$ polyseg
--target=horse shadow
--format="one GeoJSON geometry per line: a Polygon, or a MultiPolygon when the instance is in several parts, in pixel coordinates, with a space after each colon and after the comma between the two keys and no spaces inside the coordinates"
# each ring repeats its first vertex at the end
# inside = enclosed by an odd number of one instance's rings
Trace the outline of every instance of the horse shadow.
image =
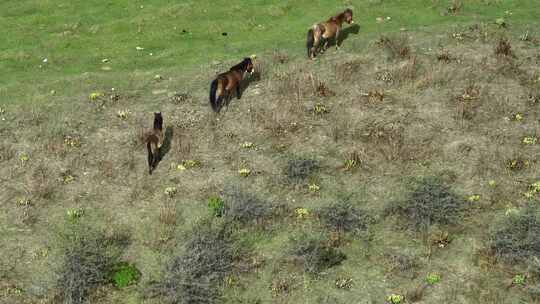
{"type": "Polygon", "coordinates": [[[239,86],[238,95],[237,92],[231,92],[230,96],[224,98],[223,103],[220,109],[224,107],[227,109],[233,99],[238,99],[239,101],[242,97],[244,92],[250,85],[253,82],[260,80],[260,72],[258,71],[254,71],[254,73],[242,79],[239,83],[239,86]]]}
{"type": "Polygon", "coordinates": [[[354,24],[350,26],[345,28],[342,30],[341,31],[339,35],[339,41],[338,41],[335,39],[334,38],[332,43],[331,41],[331,45],[334,46],[337,44],[341,46],[343,42],[349,38],[349,35],[356,35],[359,33],[360,27],[358,24],[354,24]]]}
{"type": "Polygon", "coordinates": [[[172,127],[168,126],[167,126],[165,130],[165,132],[162,146],[159,150],[159,155],[158,160],[156,164],[156,168],[159,163],[170,150],[171,148],[171,144],[174,132],[172,127]]]}

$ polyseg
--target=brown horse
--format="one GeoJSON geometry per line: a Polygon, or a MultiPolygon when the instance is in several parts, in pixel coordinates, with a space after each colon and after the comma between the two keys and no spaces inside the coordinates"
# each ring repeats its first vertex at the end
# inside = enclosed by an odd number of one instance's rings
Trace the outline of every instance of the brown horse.
{"type": "Polygon", "coordinates": [[[324,44],[322,52],[327,49],[328,43],[331,38],[335,38],[336,48],[339,49],[339,36],[342,26],[343,22],[347,22],[349,24],[353,24],[353,13],[351,9],[346,9],[345,11],[337,15],[330,18],[326,21],[321,23],[315,24],[309,30],[307,34],[307,53],[309,58],[315,59],[317,52],[318,52],[321,41],[324,40],[324,44]]]}
{"type": "Polygon", "coordinates": [[[230,70],[224,73],[219,74],[216,79],[212,81],[210,89],[210,104],[214,112],[219,112],[222,107],[223,98],[228,103],[232,95],[232,91],[236,93],[236,97],[239,99],[241,95],[241,81],[243,80],[245,72],[252,74],[254,70],[253,63],[251,58],[244,58],[242,62],[230,68],[230,70]]]}
{"type": "Polygon", "coordinates": [[[147,136],[146,139],[147,148],[148,152],[148,156],[149,174],[153,174],[152,173],[160,159],[160,149],[162,145],[164,140],[163,125],[163,118],[161,112],[154,112],[154,121],[153,128],[147,136]]]}

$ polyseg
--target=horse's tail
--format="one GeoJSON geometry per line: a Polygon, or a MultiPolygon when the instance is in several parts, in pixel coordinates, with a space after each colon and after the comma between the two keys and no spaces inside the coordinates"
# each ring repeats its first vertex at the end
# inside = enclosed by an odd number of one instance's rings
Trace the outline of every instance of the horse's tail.
{"type": "Polygon", "coordinates": [[[149,173],[150,174],[152,174],[152,172],[154,164],[154,157],[152,149],[152,143],[150,139],[147,142],[148,159],[149,173]]]}
{"type": "Polygon", "coordinates": [[[219,108],[220,98],[217,94],[219,84],[219,80],[217,77],[216,79],[212,81],[210,88],[210,97],[209,95],[210,103],[211,107],[214,112],[219,112],[219,108]]]}
{"type": "Polygon", "coordinates": [[[307,33],[307,40],[306,44],[307,52],[308,57],[310,57],[312,52],[312,49],[314,45],[314,32],[313,28],[310,28],[307,33]]]}

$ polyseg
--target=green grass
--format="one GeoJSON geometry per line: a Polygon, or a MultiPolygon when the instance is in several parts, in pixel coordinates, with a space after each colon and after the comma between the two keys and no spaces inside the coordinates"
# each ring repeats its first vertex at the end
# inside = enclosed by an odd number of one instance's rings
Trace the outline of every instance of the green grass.
{"type": "Polygon", "coordinates": [[[441,27],[457,23],[494,21],[499,17],[505,17],[512,27],[525,25],[535,20],[535,12],[540,11],[540,4],[534,0],[508,1],[466,1],[458,15],[442,16],[449,1],[422,0],[418,1],[330,1],[183,1],[179,3],[162,0],[149,2],[135,1],[115,1],[104,3],[100,1],[5,1],[0,4],[0,27],[4,32],[0,46],[0,69],[3,73],[0,82],[0,103],[16,103],[38,102],[76,95],[77,91],[108,85],[134,90],[139,88],[131,79],[141,72],[157,72],[171,69],[190,74],[214,61],[235,60],[241,57],[274,49],[285,50],[294,54],[304,54],[305,31],[312,24],[327,18],[330,12],[337,12],[346,7],[353,7],[356,19],[362,28],[356,39],[363,41],[381,32],[394,31],[404,27],[411,29],[436,26],[441,27]],[[393,18],[390,22],[378,24],[375,19],[380,16],[393,18]],[[57,96],[52,97],[48,94],[55,89],[57,96]],[[103,63],[102,59],[110,59],[109,63],[103,63]],[[144,47],[138,52],[135,47],[144,47]],[[41,61],[47,57],[47,64],[41,61]],[[104,72],[103,67],[111,68],[104,72]]]}

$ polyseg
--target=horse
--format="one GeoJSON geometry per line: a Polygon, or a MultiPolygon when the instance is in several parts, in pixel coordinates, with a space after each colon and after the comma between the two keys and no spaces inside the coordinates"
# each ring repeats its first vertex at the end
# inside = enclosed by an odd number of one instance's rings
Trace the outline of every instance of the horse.
{"type": "Polygon", "coordinates": [[[221,110],[223,98],[227,103],[230,101],[233,90],[236,94],[236,98],[240,99],[241,93],[241,82],[243,79],[246,72],[253,74],[254,68],[252,58],[246,57],[239,63],[230,68],[229,71],[220,74],[211,82],[210,91],[210,104],[213,111],[217,113],[221,110]]]}
{"type": "Polygon", "coordinates": [[[160,159],[160,150],[164,140],[163,125],[163,118],[161,112],[154,112],[154,119],[153,128],[147,136],[146,141],[148,156],[149,174],[151,175],[153,170],[155,169],[160,159]]]}
{"type": "Polygon", "coordinates": [[[322,52],[327,49],[328,43],[331,38],[335,38],[336,49],[339,49],[339,36],[342,26],[343,22],[350,24],[354,24],[353,17],[353,13],[351,9],[347,9],[341,13],[330,18],[326,21],[321,23],[315,24],[308,30],[306,48],[307,46],[307,54],[310,59],[315,59],[321,41],[324,39],[325,41],[322,52]]]}

